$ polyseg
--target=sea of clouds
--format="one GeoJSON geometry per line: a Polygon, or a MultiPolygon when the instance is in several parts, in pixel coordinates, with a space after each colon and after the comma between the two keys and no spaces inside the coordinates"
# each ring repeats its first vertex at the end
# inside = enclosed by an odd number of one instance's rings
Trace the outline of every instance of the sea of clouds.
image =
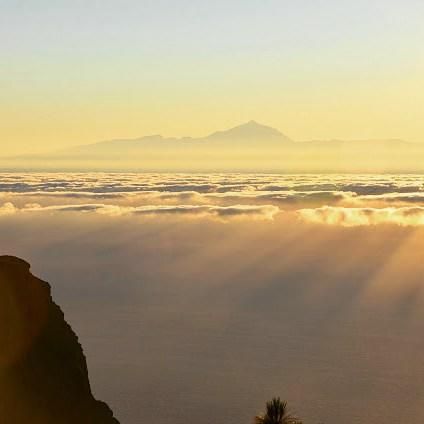
{"type": "Polygon", "coordinates": [[[419,226],[424,224],[424,177],[414,175],[322,175],[224,174],[91,174],[0,174],[0,216],[21,213],[57,213],[64,212],[97,213],[110,216],[131,215],[179,215],[226,220],[237,218],[272,220],[284,213],[289,213],[303,221],[330,225],[353,226],[392,224],[403,226],[419,226]]]}

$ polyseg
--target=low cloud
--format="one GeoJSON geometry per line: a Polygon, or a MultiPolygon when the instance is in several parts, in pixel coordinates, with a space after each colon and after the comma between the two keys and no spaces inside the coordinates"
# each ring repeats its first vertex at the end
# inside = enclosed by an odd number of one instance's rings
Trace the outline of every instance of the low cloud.
{"type": "Polygon", "coordinates": [[[4,206],[0,206],[0,216],[12,215],[13,214],[17,212],[17,209],[12,203],[8,202],[4,204],[2,205],[4,206]]]}
{"type": "Polygon", "coordinates": [[[63,212],[96,213],[111,216],[139,215],[152,216],[166,215],[219,218],[223,220],[233,218],[249,218],[263,220],[271,220],[281,211],[278,207],[271,205],[236,205],[232,206],[198,205],[178,205],[174,206],[160,205],[148,205],[136,207],[129,207],[116,205],[102,204],[86,204],[68,205],[42,206],[38,204],[28,204],[21,208],[18,208],[11,203],[5,203],[0,209],[0,215],[9,215],[17,213],[58,213],[63,212]]]}
{"type": "Polygon", "coordinates": [[[272,220],[276,214],[280,212],[279,208],[272,205],[252,206],[254,205],[237,205],[224,207],[220,206],[204,205],[198,206],[194,205],[179,205],[175,206],[146,206],[135,208],[131,212],[135,214],[150,215],[183,215],[206,216],[212,216],[222,218],[245,217],[249,217],[257,219],[272,220]]]}
{"type": "Polygon", "coordinates": [[[324,206],[324,207],[313,209],[302,209],[297,212],[302,220],[313,223],[332,225],[338,225],[347,227],[364,226],[387,224],[402,226],[420,226],[424,225],[424,207],[379,208],[352,208],[324,206]]]}
{"type": "Polygon", "coordinates": [[[111,216],[124,216],[128,215],[208,217],[223,220],[237,217],[256,219],[271,220],[283,209],[292,216],[297,214],[305,221],[347,226],[383,224],[387,223],[405,226],[421,225],[421,210],[424,206],[424,177],[403,175],[287,175],[261,174],[136,174],[129,173],[63,174],[12,174],[2,173],[0,177],[0,196],[4,205],[0,207],[0,215],[12,215],[16,213],[57,213],[61,212],[94,213],[111,216]]]}
{"type": "Polygon", "coordinates": [[[137,193],[131,192],[117,192],[107,193],[68,191],[32,191],[28,192],[18,192],[2,193],[3,195],[27,197],[35,197],[58,198],[81,199],[100,199],[104,200],[111,199],[125,199],[133,196],[137,193]]]}
{"type": "Polygon", "coordinates": [[[375,195],[357,196],[356,200],[363,203],[369,203],[382,202],[392,204],[410,203],[417,204],[424,204],[424,192],[419,192],[403,193],[396,192],[392,193],[388,193],[379,195],[375,195]]]}

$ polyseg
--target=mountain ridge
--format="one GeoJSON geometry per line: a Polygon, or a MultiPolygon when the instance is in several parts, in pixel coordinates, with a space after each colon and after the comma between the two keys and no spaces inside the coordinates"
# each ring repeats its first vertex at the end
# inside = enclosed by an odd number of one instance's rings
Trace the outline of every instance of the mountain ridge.
{"type": "Polygon", "coordinates": [[[380,140],[332,140],[294,141],[275,128],[261,124],[253,120],[226,130],[214,132],[202,137],[164,137],[160,135],[151,135],[137,138],[108,140],[78,146],[44,155],[27,155],[0,159],[0,169],[8,170],[32,170],[83,171],[88,170],[101,171],[190,172],[221,172],[232,171],[255,172],[287,172],[291,173],[312,172],[424,172],[424,144],[414,143],[396,139],[380,140]]]}
{"type": "Polygon", "coordinates": [[[248,141],[266,139],[272,139],[284,142],[294,142],[290,138],[286,136],[278,130],[266,125],[260,124],[252,120],[246,123],[224,130],[216,131],[208,135],[200,137],[192,137],[188,136],[178,137],[165,137],[160,134],[156,134],[132,138],[105,140],[94,143],[86,144],[77,146],[62,150],[60,152],[74,152],[83,149],[83,150],[104,147],[122,147],[126,148],[137,147],[141,144],[146,143],[202,143],[214,141],[230,141],[235,139],[238,141],[248,141]]]}

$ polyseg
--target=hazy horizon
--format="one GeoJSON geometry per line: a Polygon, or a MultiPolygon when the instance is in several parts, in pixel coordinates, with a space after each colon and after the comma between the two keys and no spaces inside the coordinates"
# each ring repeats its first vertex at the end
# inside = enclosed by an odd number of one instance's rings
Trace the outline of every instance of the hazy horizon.
{"type": "Polygon", "coordinates": [[[191,134],[182,134],[178,135],[172,134],[165,134],[159,131],[153,133],[141,134],[129,137],[126,137],[121,134],[116,134],[110,138],[101,140],[97,139],[90,140],[85,143],[77,142],[64,148],[59,148],[52,146],[40,154],[30,149],[25,149],[20,153],[16,153],[12,155],[0,156],[2,158],[26,155],[38,155],[58,153],[65,151],[71,151],[81,147],[99,145],[103,143],[137,141],[148,138],[157,138],[158,143],[162,139],[166,139],[178,141],[195,140],[203,140],[218,133],[229,131],[252,124],[256,124],[259,126],[269,128],[279,132],[285,138],[296,143],[321,142],[330,142],[339,141],[352,142],[396,141],[401,141],[409,143],[424,143],[424,139],[420,139],[412,142],[404,137],[381,137],[377,135],[372,138],[352,138],[340,136],[341,137],[320,138],[312,136],[310,139],[294,139],[281,128],[272,126],[254,119],[250,119],[244,122],[236,122],[227,128],[218,127],[207,133],[195,135],[191,134]]]}
{"type": "Polygon", "coordinates": [[[200,138],[185,137],[179,138],[165,138],[160,135],[146,136],[133,139],[113,139],[37,155],[26,154],[19,156],[0,158],[0,169],[4,171],[10,170],[57,171],[97,171],[175,172],[233,172],[322,173],[332,172],[347,173],[411,173],[424,172],[424,143],[414,143],[395,139],[357,140],[295,141],[275,128],[252,121],[228,129],[219,130],[200,138]]]}

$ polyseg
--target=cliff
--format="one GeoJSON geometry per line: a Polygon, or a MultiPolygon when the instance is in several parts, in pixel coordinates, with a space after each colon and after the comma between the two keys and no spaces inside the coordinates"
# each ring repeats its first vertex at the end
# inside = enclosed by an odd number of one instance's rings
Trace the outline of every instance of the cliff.
{"type": "Polygon", "coordinates": [[[61,309],[52,301],[50,286],[31,274],[29,264],[18,258],[0,255],[0,420],[12,424],[98,424],[118,424],[111,411],[105,403],[96,400],[91,393],[86,361],[77,337],[65,320],[61,309]]]}

